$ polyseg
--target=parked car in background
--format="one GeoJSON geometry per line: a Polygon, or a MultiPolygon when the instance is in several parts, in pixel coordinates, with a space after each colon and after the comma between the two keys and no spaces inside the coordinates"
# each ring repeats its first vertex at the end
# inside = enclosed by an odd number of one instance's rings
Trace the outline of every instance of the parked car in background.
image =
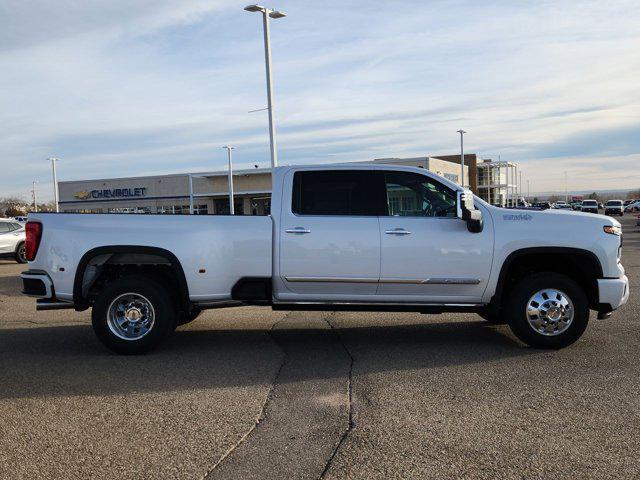
{"type": "Polygon", "coordinates": [[[25,252],[25,226],[13,219],[4,219],[0,218],[0,258],[13,258],[19,263],[27,263],[25,252]]]}
{"type": "Polygon", "coordinates": [[[602,210],[603,208],[604,210],[604,205],[600,202],[598,202],[598,209],[602,210]]]}
{"type": "Polygon", "coordinates": [[[582,201],[574,201],[576,202],[571,202],[570,205],[571,209],[575,211],[580,211],[581,209],[582,201]]]}
{"type": "Polygon", "coordinates": [[[555,203],[554,208],[557,209],[572,209],[572,206],[567,203],[564,201],[559,201],[555,203]]]}
{"type": "Polygon", "coordinates": [[[605,206],[605,215],[616,215],[623,216],[624,212],[623,201],[621,200],[609,200],[605,206]]]}
{"type": "Polygon", "coordinates": [[[550,202],[538,202],[531,205],[535,208],[542,210],[544,210],[552,208],[552,206],[550,202]]]}
{"type": "Polygon", "coordinates": [[[637,199],[625,199],[623,203],[624,207],[628,206],[628,205],[633,203],[639,200],[637,199]]]}
{"type": "Polygon", "coordinates": [[[638,200],[634,202],[627,205],[626,204],[625,211],[626,212],[640,212],[640,200],[638,200]]]}
{"type": "Polygon", "coordinates": [[[593,213],[597,214],[598,212],[598,204],[596,200],[584,200],[582,203],[581,210],[582,212],[593,213]]]}
{"type": "Polygon", "coordinates": [[[27,216],[17,216],[13,218],[20,223],[26,223],[28,219],[27,216]]]}

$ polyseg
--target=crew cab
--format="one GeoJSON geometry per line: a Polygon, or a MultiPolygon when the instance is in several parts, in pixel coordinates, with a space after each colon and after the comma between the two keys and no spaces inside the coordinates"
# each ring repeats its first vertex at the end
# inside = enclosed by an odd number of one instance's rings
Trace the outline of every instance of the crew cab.
{"type": "Polygon", "coordinates": [[[628,301],[628,281],[620,261],[621,223],[608,217],[557,210],[534,211],[493,207],[451,181],[419,168],[381,165],[348,165],[279,167],[273,170],[271,216],[188,216],[38,213],[28,216],[26,252],[30,269],[22,274],[25,294],[36,297],[38,310],[72,308],[79,311],[91,308],[94,332],[107,347],[119,353],[142,353],[158,345],[179,325],[191,321],[204,309],[241,305],[263,305],[278,310],[352,310],[439,313],[456,311],[475,312],[493,323],[508,323],[517,337],[534,348],[560,348],[575,342],[586,329],[591,309],[602,319],[628,301]]]}

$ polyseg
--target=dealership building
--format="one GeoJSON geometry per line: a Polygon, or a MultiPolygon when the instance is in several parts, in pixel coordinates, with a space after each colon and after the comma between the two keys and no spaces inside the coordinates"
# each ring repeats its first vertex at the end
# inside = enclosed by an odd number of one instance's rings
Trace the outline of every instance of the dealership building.
{"type": "MultiPolygon", "coordinates": [[[[188,214],[192,208],[194,214],[229,214],[228,177],[227,171],[211,172],[187,173],[163,175],[59,182],[59,206],[61,212],[92,213],[131,213],[188,214]]],[[[267,167],[233,171],[234,209],[236,215],[266,215],[270,213],[271,182],[271,169],[267,167]]],[[[375,159],[373,163],[413,166],[429,170],[460,184],[460,155],[451,156],[375,159]]],[[[472,190],[477,191],[476,155],[465,155],[465,182],[472,190]]]]}

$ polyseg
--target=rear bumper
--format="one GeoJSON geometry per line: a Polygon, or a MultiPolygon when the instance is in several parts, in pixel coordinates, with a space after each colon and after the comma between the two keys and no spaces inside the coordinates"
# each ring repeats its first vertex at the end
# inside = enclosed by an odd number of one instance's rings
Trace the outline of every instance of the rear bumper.
{"type": "Polygon", "coordinates": [[[626,303],[629,297],[629,284],[627,276],[623,275],[622,277],[615,279],[598,279],[599,303],[603,308],[600,310],[608,310],[609,312],[617,309],[626,303]]]}
{"type": "Polygon", "coordinates": [[[22,272],[21,277],[23,284],[23,288],[22,293],[25,295],[38,298],[49,298],[47,299],[55,298],[55,292],[52,280],[50,278],[46,272],[33,270],[22,272]]]}

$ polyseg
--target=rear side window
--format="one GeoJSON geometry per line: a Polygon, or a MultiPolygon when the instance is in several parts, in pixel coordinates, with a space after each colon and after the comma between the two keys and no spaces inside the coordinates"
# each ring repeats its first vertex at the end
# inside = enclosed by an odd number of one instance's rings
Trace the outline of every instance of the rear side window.
{"type": "Polygon", "coordinates": [[[301,215],[363,216],[377,216],[383,214],[385,209],[384,198],[384,183],[382,175],[378,171],[360,170],[336,170],[332,171],[306,171],[294,173],[292,208],[293,213],[301,215]]]}
{"type": "Polygon", "coordinates": [[[5,233],[7,233],[12,230],[9,225],[9,223],[4,222],[0,222],[0,234],[5,233]]]}

